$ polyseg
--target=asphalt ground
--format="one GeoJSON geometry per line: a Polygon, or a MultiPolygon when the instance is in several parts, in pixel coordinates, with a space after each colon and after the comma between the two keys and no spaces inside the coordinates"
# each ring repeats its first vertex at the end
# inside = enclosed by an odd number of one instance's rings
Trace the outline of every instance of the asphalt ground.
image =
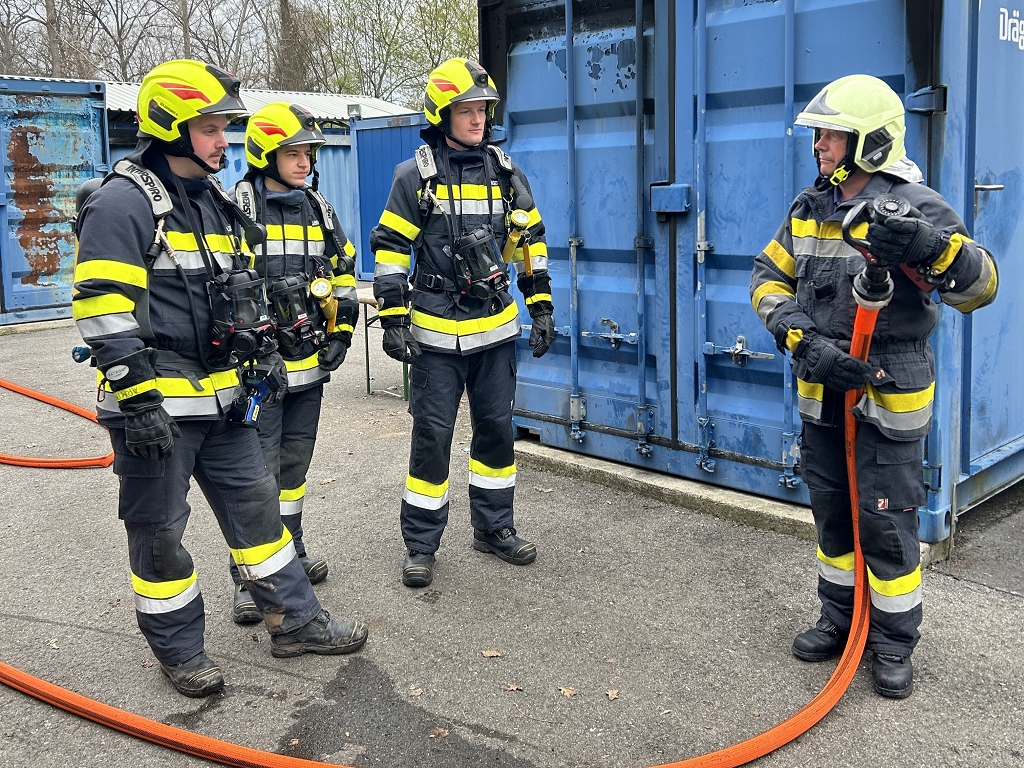
{"type": "MultiPolygon", "coordinates": [[[[421,591],[400,584],[399,502],[407,466],[410,419],[400,398],[365,392],[362,325],[349,356],[326,392],[318,446],[308,480],[306,539],[310,551],[330,559],[330,577],[315,589],[329,611],[369,622],[370,637],[362,652],[349,656],[273,660],[265,628],[233,625],[226,547],[201,493],[191,495],[193,514],[185,540],[197,566],[207,612],[207,653],[222,665],[227,682],[224,692],[201,701],[180,697],[163,677],[135,623],[124,530],[116,515],[117,481],[109,469],[61,470],[0,466],[0,660],[71,690],[155,720],[258,749],[363,768],[649,766],[695,756],[752,737],[798,710],[825,685],[835,663],[803,664],[789,654],[792,637],[816,619],[814,544],[798,534],[804,510],[791,510],[772,531],[768,512],[743,523],[706,514],[701,504],[672,503],[623,470],[621,482],[594,483],[570,455],[542,470],[525,443],[517,485],[517,525],[540,549],[536,563],[518,568],[472,550],[465,478],[470,433],[464,407],[453,447],[450,523],[440,549],[434,585],[421,591]]],[[[961,518],[952,559],[926,568],[923,639],[914,657],[916,692],[903,702],[874,695],[866,659],[840,704],[811,732],[758,762],[757,766],[1024,766],[1024,571],[1020,564],[1024,493],[1016,487],[961,518]]],[[[207,764],[109,730],[0,685],[0,765],[79,768],[199,766],[207,764]]],[[[70,325],[47,325],[23,334],[0,328],[0,377],[91,408],[95,393],[93,371],[69,357],[79,335],[70,325]]],[[[77,417],[0,389],[0,452],[54,456],[96,455],[110,450],[103,429],[77,417]]],[[[379,331],[371,329],[374,388],[400,392],[402,368],[379,352],[379,331]]]]}

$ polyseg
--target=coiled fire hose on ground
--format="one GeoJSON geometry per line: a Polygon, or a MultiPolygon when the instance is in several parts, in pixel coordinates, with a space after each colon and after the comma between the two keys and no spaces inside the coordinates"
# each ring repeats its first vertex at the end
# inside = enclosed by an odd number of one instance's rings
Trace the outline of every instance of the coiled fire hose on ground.
{"type": "MultiPolygon", "coordinates": [[[[822,690],[807,704],[788,719],[755,737],[718,751],[680,761],[660,765],[652,768],[736,768],[766,755],[790,742],[810,729],[832,709],[846,691],[856,672],[866,643],[870,620],[870,605],[865,566],[859,536],[859,495],[857,489],[855,452],[857,423],[852,411],[861,395],[861,390],[852,390],[845,394],[845,444],[854,540],[855,578],[853,617],[847,644],[834,672],[822,690]]],[[[97,723],[156,744],[225,765],[250,768],[350,768],[270,753],[233,744],[166,725],[90,699],[40,679],[0,662],[0,682],[49,704],[97,723]]],[[[850,354],[863,360],[867,358],[878,312],[891,300],[893,284],[886,268],[877,264],[868,252],[866,243],[850,237],[851,226],[864,211],[866,203],[853,208],[843,222],[844,239],[867,256],[867,265],[853,285],[858,306],[852,336],[850,354]]],[[[95,420],[95,416],[79,408],[0,380],[0,385],[95,420]]],[[[876,215],[906,215],[896,209],[904,202],[901,198],[889,197],[875,200],[876,215]]],[[[108,466],[112,460],[112,455],[98,459],[104,464],[78,464],[74,466],[108,466]]],[[[69,466],[61,463],[34,464],[20,466],[69,466]]],[[[36,460],[56,463],[62,460],[36,460]]]]}

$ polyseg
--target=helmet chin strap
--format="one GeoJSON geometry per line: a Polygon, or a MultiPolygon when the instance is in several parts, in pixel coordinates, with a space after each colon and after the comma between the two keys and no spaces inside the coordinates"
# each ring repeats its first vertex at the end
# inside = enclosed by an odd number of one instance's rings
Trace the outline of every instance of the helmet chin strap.
{"type": "MultiPolygon", "coordinates": [[[[826,176],[821,170],[820,159],[817,150],[815,150],[815,157],[818,162],[818,166],[819,174],[827,179],[832,186],[838,186],[850,178],[856,171],[858,167],[855,161],[856,146],[858,137],[856,133],[849,133],[847,140],[847,151],[845,155],[842,159],[836,166],[830,175],[826,176]]],[[[815,129],[815,143],[817,143],[817,139],[820,129],[815,129]]]]}
{"type": "Polygon", "coordinates": [[[216,168],[211,166],[196,154],[192,145],[191,138],[186,125],[181,125],[180,130],[180,138],[173,142],[168,142],[156,139],[153,140],[161,146],[162,152],[173,156],[186,158],[191,160],[202,169],[208,173],[215,174],[227,167],[227,161],[226,154],[222,154],[220,165],[216,168]]]}
{"type": "MultiPolygon", "coordinates": [[[[277,167],[277,162],[276,149],[268,154],[267,158],[268,164],[261,171],[265,176],[290,189],[295,190],[305,189],[307,185],[304,181],[301,185],[295,185],[283,179],[277,167]]],[[[311,172],[314,178],[314,183],[313,188],[316,189],[319,176],[315,168],[315,160],[311,160],[311,172]]]]}

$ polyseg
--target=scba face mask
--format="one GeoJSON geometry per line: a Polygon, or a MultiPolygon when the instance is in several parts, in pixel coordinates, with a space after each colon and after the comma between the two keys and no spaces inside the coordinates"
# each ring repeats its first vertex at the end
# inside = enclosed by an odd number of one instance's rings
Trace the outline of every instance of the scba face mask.
{"type": "Polygon", "coordinates": [[[461,283],[459,292],[481,300],[488,300],[509,286],[509,279],[492,228],[484,226],[476,229],[458,239],[454,256],[457,275],[461,283]]]}

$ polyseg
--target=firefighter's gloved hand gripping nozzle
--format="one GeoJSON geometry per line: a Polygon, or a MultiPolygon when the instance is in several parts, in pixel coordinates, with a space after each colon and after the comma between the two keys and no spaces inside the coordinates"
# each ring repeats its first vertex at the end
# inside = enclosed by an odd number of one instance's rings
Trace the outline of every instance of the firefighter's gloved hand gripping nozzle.
{"type": "Polygon", "coordinates": [[[850,354],[865,361],[878,312],[891,301],[894,291],[894,285],[887,265],[880,262],[870,251],[869,242],[854,238],[851,233],[852,226],[864,217],[870,222],[883,220],[890,217],[905,217],[911,210],[911,204],[902,197],[888,194],[876,197],[871,203],[864,201],[854,206],[846,215],[842,224],[843,240],[862,254],[866,261],[865,267],[853,280],[853,293],[858,306],[850,354]],[[861,341],[863,349],[859,349],[858,336],[865,336],[861,341]]]}

